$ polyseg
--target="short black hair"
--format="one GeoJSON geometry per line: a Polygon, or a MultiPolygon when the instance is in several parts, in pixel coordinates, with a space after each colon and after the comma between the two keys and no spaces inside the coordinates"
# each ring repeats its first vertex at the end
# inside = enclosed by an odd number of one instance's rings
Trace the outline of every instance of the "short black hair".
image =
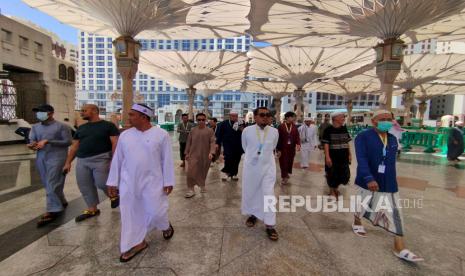
{"type": "Polygon", "coordinates": [[[213,117],[209,119],[216,123],[218,121],[217,118],[213,117]]]}
{"type": "Polygon", "coordinates": [[[263,106],[264,107],[259,107],[254,110],[253,112],[254,116],[258,116],[259,110],[263,109],[261,110],[267,110],[268,112],[268,108],[263,106]]]}
{"type": "Polygon", "coordinates": [[[296,114],[294,112],[290,111],[289,111],[285,113],[284,117],[287,118],[292,117],[296,117],[296,114]]]}
{"type": "Polygon", "coordinates": [[[184,113],[180,116],[183,117],[188,117],[188,114],[186,113],[184,113]]]}
{"type": "Polygon", "coordinates": [[[197,114],[196,115],[196,119],[198,119],[198,117],[202,116],[206,117],[207,116],[203,113],[199,113],[197,114]]]}

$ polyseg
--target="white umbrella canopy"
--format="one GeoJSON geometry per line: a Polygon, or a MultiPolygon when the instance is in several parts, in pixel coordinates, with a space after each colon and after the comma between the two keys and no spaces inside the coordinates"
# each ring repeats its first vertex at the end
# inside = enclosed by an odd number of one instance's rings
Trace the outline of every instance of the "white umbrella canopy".
{"type": "Polygon", "coordinates": [[[426,39],[439,37],[443,40],[456,40],[465,38],[463,30],[465,26],[465,1],[461,0],[323,0],[271,0],[265,4],[258,0],[252,0],[252,8],[250,18],[258,18],[256,21],[252,20],[251,32],[255,38],[277,45],[312,46],[374,47],[379,40],[394,39],[401,39],[406,43],[412,43],[426,39]],[[268,11],[266,20],[261,20],[258,15],[265,13],[260,8],[268,11]]]}
{"type": "Polygon", "coordinates": [[[212,89],[221,89],[214,86],[226,85],[230,80],[240,80],[244,79],[248,59],[245,53],[238,53],[227,51],[154,51],[141,51],[139,67],[141,71],[149,75],[165,79],[167,82],[177,87],[189,87],[193,88],[198,84],[207,81],[218,79],[216,82],[211,82],[203,85],[210,85],[212,89]]]}
{"type": "MultiPolygon", "coordinates": [[[[431,99],[437,96],[446,95],[461,95],[465,94],[465,83],[463,84],[430,83],[426,83],[418,86],[415,90],[415,98],[420,101],[426,101],[431,99]]],[[[401,95],[404,90],[398,90],[393,94],[397,95],[401,95]]]]}
{"type": "Polygon", "coordinates": [[[293,93],[296,88],[296,86],[291,83],[284,81],[263,81],[249,80],[245,82],[245,86],[242,92],[247,92],[264,94],[269,95],[276,97],[280,97],[289,95],[293,93]]]}
{"type": "Polygon", "coordinates": [[[252,81],[250,80],[245,82],[245,86],[243,90],[245,92],[258,93],[272,96],[276,111],[275,118],[278,123],[280,120],[281,102],[281,98],[290,95],[295,91],[296,87],[294,84],[284,81],[252,81]]]}
{"type": "Polygon", "coordinates": [[[297,89],[301,89],[307,84],[322,78],[327,78],[336,77],[357,69],[373,62],[375,55],[375,50],[364,48],[331,48],[309,47],[281,47],[273,46],[264,48],[253,48],[248,54],[251,58],[249,72],[249,76],[271,78],[288,82],[293,84],[297,89]]]}
{"type": "Polygon", "coordinates": [[[61,22],[86,32],[114,37],[123,36],[152,39],[179,39],[223,37],[241,36],[250,25],[246,17],[249,12],[250,0],[223,0],[219,1],[209,0],[85,0],[22,0],[28,5],[48,14],[61,22]]]}
{"type": "Polygon", "coordinates": [[[360,95],[365,94],[381,94],[379,82],[371,81],[360,81],[353,79],[346,79],[342,80],[334,79],[329,80],[320,82],[313,83],[306,86],[305,89],[314,91],[328,93],[343,96],[348,100],[352,99],[360,95]]]}
{"type": "MultiPolygon", "coordinates": [[[[440,80],[444,81],[449,80],[465,80],[465,55],[461,54],[413,54],[404,56],[400,72],[395,81],[394,85],[405,90],[411,90],[422,84],[425,84],[432,81],[440,80]]],[[[341,77],[342,78],[349,76],[349,80],[364,82],[371,82],[377,79],[375,65],[373,64],[364,68],[365,72],[360,71],[353,73],[349,73],[341,77]]]]}
{"type": "Polygon", "coordinates": [[[227,91],[240,91],[243,84],[244,80],[243,78],[239,79],[229,79],[220,77],[215,79],[198,83],[196,86],[197,92],[204,97],[208,97],[214,94],[227,91]]]}

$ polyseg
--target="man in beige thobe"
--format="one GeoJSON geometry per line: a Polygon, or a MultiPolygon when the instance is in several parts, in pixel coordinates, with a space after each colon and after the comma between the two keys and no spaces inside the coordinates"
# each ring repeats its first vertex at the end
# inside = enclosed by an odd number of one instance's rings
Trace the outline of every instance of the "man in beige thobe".
{"type": "Polygon", "coordinates": [[[206,114],[200,113],[196,115],[198,126],[193,128],[188,136],[185,153],[185,157],[187,162],[187,179],[188,191],[184,197],[189,198],[195,196],[195,191],[194,189],[195,185],[199,186],[202,193],[206,192],[205,186],[205,182],[211,162],[216,150],[216,141],[214,131],[210,128],[206,128],[206,114]]]}

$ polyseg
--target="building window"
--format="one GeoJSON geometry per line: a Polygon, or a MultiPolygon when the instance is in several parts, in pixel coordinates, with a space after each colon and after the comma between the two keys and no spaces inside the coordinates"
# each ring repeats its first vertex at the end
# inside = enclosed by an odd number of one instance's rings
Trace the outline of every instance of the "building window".
{"type": "Polygon", "coordinates": [[[68,67],[67,71],[68,71],[67,73],[68,81],[73,82],[75,82],[75,71],[73,67],[68,67]]]}
{"type": "Polygon", "coordinates": [[[63,80],[67,80],[67,70],[65,65],[64,64],[60,64],[58,68],[59,72],[58,71],[59,75],[59,79],[63,80]]]}
{"type": "Polygon", "coordinates": [[[41,43],[35,42],[35,49],[36,53],[43,53],[43,45],[41,43]]]}
{"type": "Polygon", "coordinates": [[[29,39],[22,36],[19,36],[19,44],[20,48],[24,48],[28,49],[29,47],[29,39]]]}

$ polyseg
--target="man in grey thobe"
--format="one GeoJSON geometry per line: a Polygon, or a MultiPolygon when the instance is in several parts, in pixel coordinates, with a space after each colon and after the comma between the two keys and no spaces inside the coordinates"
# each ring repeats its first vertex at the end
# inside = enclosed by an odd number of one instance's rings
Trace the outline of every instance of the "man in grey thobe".
{"type": "Polygon", "coordinates": [[[37,118],[40,122],[33,125],[30,134],[28,147],[33,150],[37,151],[36,164],[43,185],[46,191],[46,213],[42,215],[37,224],[38,228],[55,220],[62,212],[68,204],[65,198],[63,191],[65,179],[65,175],[61,172],[66,159],[68,148],[71,144],[72,140],[70,128],[65,123],[57,122],[54,118],[54,108],[47,104],[45,104],[33,109],[37,118]]]}

